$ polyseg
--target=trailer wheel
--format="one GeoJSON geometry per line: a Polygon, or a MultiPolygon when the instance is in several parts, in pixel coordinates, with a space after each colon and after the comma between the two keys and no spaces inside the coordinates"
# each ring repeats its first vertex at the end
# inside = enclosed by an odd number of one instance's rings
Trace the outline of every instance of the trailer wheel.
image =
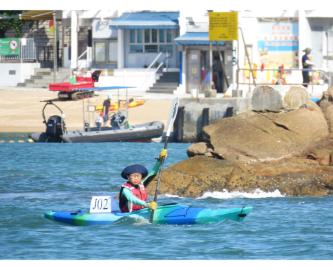
{"type": "Polygon", "coordinates": [[[80,93],[78,92],[74,92],[70,94],[70,99],[73,100],[78,100],[80,97],[80,93]]]}

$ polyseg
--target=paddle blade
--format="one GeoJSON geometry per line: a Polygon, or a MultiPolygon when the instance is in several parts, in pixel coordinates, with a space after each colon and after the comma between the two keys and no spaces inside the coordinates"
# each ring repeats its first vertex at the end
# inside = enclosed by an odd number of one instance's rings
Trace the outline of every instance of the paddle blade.
{"type": "Polygon", "coordinates": [[[173,101],[171,108],[169,117],[168,122],[167,128],[166,137],[169,137],[172,129],[173,128],[173,124],[176,118],[178,110],[179,104],[179,97],[176,97],[173,101]]]}

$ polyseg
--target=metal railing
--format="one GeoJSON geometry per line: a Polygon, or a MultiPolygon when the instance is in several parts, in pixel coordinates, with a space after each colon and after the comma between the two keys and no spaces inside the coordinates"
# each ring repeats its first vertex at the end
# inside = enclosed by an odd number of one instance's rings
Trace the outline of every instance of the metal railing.
{"type": "Polygon", "coordinates": [[[247,95],[247,93],[253,91],[256,86],[279,86],[279,89],[285,91],[287,86],[299,86],[303,85],[311,96],[319,98],[322,94],[324,90],[325,91],[330,87],[332,82],[331,77],[331,73],[321,69],[296,69],[298,68],[284,69],[279,68],[271,69],[259,69],[241,68],[236,70],[236,89],[235,89],[237,97],[247,95]],[[303,83],[302,71],[310,71],[310,82],[306,84],[303,83]],[[241,85],[246,86],[247,84],[248,89],[242,87],[240,88],[241,85]],[[252,76],[256,76],[254,81],[252,76]]]}
{"type": "Polygon", "coordinates": [[[86,59],[87,55],[87,50],[88,49],[84,50],[80,56],[78,56],[78,60],[84,59],[86,59]],[[85,58],[84,57],[85,55],[85,58]]]}
{"type": "Polygon", "coordinates": [[[163,54],[161,51],[154,59],[148,67],[148,69],[151,69],[157,62],[162,56],[163,54]]]}
{"type": "MultiPolygon", "coordinates": [[[[36,48],[35,43],[33,38],[26,38],[25,41],[25,45],[21,45],[21,53],[20,53],[22,61],[35,61],[36,59],[36,48]]],[[[21,40],[21,44],[22,44],[22,38],[21,40]]]]}
{"type": "Polygon", "coordinates": [[[319,69],[299,69],[295,68],[287,69],[281,69],[277,68],[273,69],[257,69],[241,68],[236,70],[236,81],[237,85],[253,85],[253,75],[255,79],[255,85],[302,85],[302,71],[309,71],[312,76],[310,75],[312,79],[308,85],[322,85],[326,84],[331,85],[331,78],[325,70],[319,69]],[[243,78],[241,79],[240,77],[242,72],[243,78]]]}

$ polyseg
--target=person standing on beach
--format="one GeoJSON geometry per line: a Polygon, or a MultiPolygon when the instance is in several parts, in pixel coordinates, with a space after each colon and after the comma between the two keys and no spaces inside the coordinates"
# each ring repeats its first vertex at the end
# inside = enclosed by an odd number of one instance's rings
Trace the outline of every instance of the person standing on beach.
{"type": "Polygon", "coordinates": [[[302,57],[302,66],[303,70],[302,71],[303,83],[302,85],[307,88],[311,80],[310,73],[310,71],[314,65],[314,64],[312,61],[312,57],[310,56],[311,50],[311,48],[307,48],[303,50],[304,54],[302,57]]]}
{"type": "Polygon", "coordinates": [[[103,125],[106,126],[109,119],[109,110],[111,105],[111,101],[112,97],[110,93],[105,101],[104,99],[103,106],[103,125]]]}

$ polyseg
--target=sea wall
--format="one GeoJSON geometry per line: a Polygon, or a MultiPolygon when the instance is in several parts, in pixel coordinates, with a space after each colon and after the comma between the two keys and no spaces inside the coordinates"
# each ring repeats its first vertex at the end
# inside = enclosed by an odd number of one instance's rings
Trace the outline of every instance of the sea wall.
{"type": "Polygon", "coordinates": [[[201,98],[181,98],[177,118],[174,125],[173,140],[176,142],[196,142],[202,140],[204,135],[202,131],[204,126],[208,125],[226,117],[230,117],[236,114],[249,110],[251,100],[248,98],[201,98]]]}

